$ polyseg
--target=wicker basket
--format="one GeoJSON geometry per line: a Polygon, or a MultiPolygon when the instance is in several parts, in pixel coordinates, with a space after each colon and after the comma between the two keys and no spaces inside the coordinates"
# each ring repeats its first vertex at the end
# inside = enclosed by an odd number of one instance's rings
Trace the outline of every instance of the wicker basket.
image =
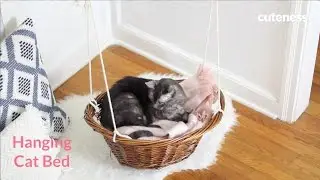
{"type": "MultiPolygon", "coordinates": [[[[90,105],[87,105],[84,118],[89,125],[96,131],[102,135],[120,164],[132,167],[139,169],[154,169],[164,167],[181,161],[189,157],[194,151],[202,137],[204,133],[205,133],[217,125],[220,121],[222,117],[222,113],[220,112],[216,113],[212,118],[212,120],[207,122],[203,127],[178,138],[158,140],[154,141],[144,140],[128,139],[117,136],[116,143],[113,142],[113,132],[105,128],[98,123],[93,119],[95,112],[94,108],[90,105]]],[[[223,111],[225,107],[225,100],[222,91],[220,97],[220,103],[223,111]]],[[[101,101],[104,96],[104,92],[96,97],[97,103],[102,102],[101,101]]]]}

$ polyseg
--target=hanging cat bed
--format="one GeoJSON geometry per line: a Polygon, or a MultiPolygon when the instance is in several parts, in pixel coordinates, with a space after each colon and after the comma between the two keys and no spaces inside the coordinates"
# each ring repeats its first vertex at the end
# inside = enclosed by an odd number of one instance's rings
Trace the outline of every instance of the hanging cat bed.
{"type": "MultiPolygon", "coordinates": [[[[155,169],[167,166],[181,161],[189,157],[195,150],[199,142],[204,134],[212,129],[221,121],[225,107],[225,101],[223,93],[219,90],[218,97],[220,110],[211,117],[201,128],[176,138],[156,140],[147,140],[129,139],[121,135],[117,130],[115,123],[109,90],[103,59],[98,41],[97,42],[100,54],[100,60],[104,77],[104,81],[106,86],[106,92],[105,92],[90,100],[90,103],[86,106],[84,118],[88,125],[93,128],[96,132],[101,134],[120,164],[139,169],[155,169]],[[102,102],[103,98],[108,98],[113,124],[115,130],[113,132],[103,127],[99,122],[99,118],[100,118],[98,105],[102,102]]],[[[207,36],[204,64],[206,60],[207,49],[210,29],[211,15],[213,11],[213,2],[212,0],[207,36]]],[[[90,91],[91,95],[93,94],[92,90],[91,61],[89,61],[90,91]]],[[[219,38],[218,41],[218,87],[220,87],[219,68],[219,38]]],[[[216,3],[217,23],[218,25],[218,0],[216,3]]],[[[95,28],[94,16],[93,20],[94,30],[95,28]]],[[[217,26],[217,37],[219,37],[218,30],[217,26]]],[[[98,36],[96,36],[96,40],[98,40],[98,36]]]]}

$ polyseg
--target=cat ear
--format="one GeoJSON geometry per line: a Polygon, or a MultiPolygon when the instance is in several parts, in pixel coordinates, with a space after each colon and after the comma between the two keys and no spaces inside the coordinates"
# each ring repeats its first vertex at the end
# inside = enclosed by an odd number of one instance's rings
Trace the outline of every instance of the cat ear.
{"type": "Polygon", "coordinates": [[[149,81],[144,84],[146,84],[148,88],[153,89],[154,89],[157,84],[157,81],[153,80],[151,81],[149,81]]]}

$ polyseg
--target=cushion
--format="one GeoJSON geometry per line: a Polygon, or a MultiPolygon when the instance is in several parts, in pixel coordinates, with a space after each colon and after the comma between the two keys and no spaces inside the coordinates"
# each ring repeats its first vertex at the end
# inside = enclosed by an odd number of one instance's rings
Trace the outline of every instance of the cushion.
{"type": "Polygon", "coordinates": [[[56,138],[60,137],[66,127],[69,123],[68,117],[64,111],[55,105],[55,99],[50,86],[46,72],[43,66],[43,62],[41,58],[34,29],[33,19],[27,18],[20,26],[1,43],[0,54],[0,130],[1,132],[4,128],[18,117],[24,109],[27,104],[31,104],[41,111],[43,121],[50,121],[51,132],[51,136],[56,138]]]}
{"type": "Polygon", "coordinates": [[[19,180],[44,179],[57,180],[61,174],[62,166],[58,167],[49,164],[48,157],[57,158],[62,146],[51,146],[50,143],[45,143],[53,141],[49,136],[47,129],[48,127],[44,121],[42,121],[42,114],[35,108],[30,105],[27,105],[23,113],[11,123],[0,133],[1,147],[1,179],[6,180],[19,180]],[[34,159],[34,157],[38,158],[37,162],[32,161],[32,163],[27,164],[28,160],[26,159],[34,159]],[[45,164],[43,164],[44,157],[46,157],[45,164]],[[32,147],[28,146],[32,143],[32,147]],[[26,166],[32,165],[32,167],[28,167],[26,166]]]}

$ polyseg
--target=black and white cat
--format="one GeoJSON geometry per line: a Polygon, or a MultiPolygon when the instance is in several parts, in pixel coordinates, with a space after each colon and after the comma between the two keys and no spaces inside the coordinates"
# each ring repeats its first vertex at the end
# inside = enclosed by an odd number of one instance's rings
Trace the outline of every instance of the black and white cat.
{"type": "MultiPolygon", "coordinates": [[[[134,125],[147,126],[156,121],[162,119],[177,121],[182,121],[186,122],[188,118],[188,113],[184,111],[183,106],[186,100],[186,96],[182,88],[177,81],[171,79],[165,78],[158,80],[153,80],[137,77],[127,76],[115,83],[109,91],[112,103],[116,124],[117,127],[134,125]]],[[[103,126],[108,129],[113,130],[113,126],[111,118],[107,95],[106,95],[101,103],[101,108],[100,121],[103,126]]],[[[149,132],[140,132],[147,136],[149,132]]],[[[140,135],[134,135],[138,137],[140,135]]]]}

